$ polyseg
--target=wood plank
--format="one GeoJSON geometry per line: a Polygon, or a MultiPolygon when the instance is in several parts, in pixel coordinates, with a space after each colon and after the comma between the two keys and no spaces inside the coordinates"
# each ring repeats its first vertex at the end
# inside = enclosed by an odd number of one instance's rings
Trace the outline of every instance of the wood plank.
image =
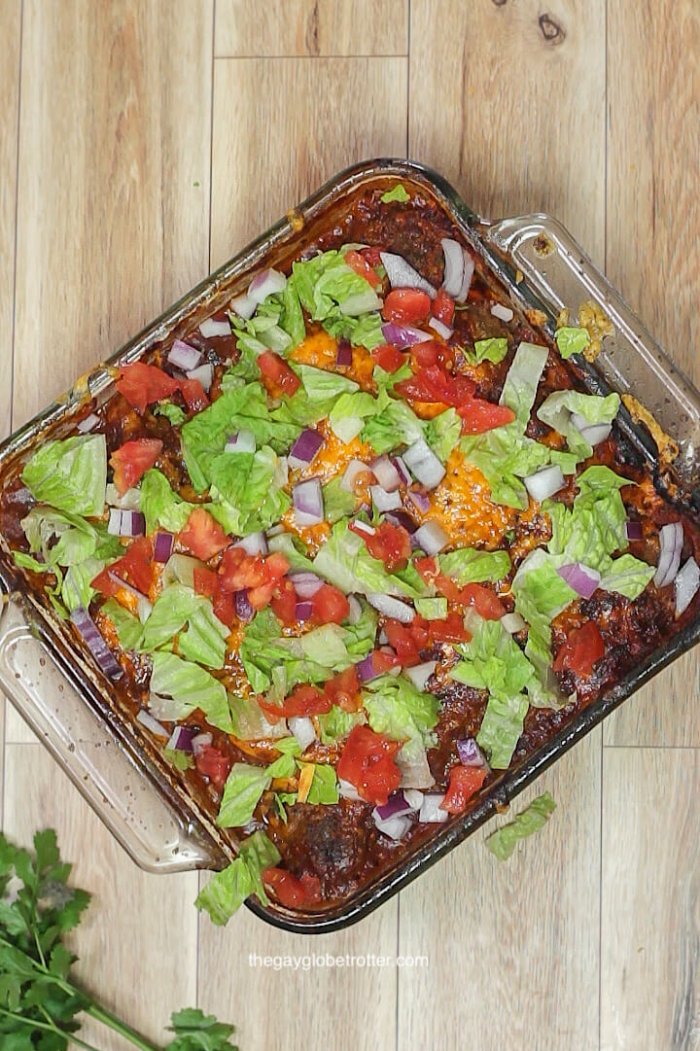
{"type": "Polygon", "coordinates": [[[409,154],[435,168],[453,182],[469,204],[480,213],[494,218],[543,210],[551,212],[567,224],[597,261],[604,262],[605,54],[605,0],[562,0],[550,15],[539,2],[465,4],[457,0],[411,0],[409,154]],[[450,28],[435,35],[435,24],[450,28]]]}
{"type": "MultiPolygon", "coordinates": [[[[37,744],[7,745],[7,771],[3,829],[10,838],[28,846],[36,829],[55,827],[64,858],[75,863],[71,882],[92,892],[93,902],[74,938],[74,950],[81,959],[76,973],[92,995],[149,1038],[164,1043],[171,1011],[194,1004],[196,996],[196,961],[197,915],[192,903],[197,894],[197,873],[162,876],[144,873],[136,867],[99,821],[45,749],[37,744]]],[[[125,1043],[88,1019],[80,1036],[105,1051],[124,1051],[125,1043]]]]}
{"type": "Polygon", "coordinates": [[[700,1046],[700,981],[697,974],[698,942],[700,938],[700,851],[697,832],[697,800],[700,789],[700,755],[693,749],[658,749],[606,748],[604,756],[603,867],[601,990],[601,1047],[608,1051],[630,1051],[642,1048],[668,1048],[696,1051],[700,1046]]]}
{"type": "MultiPolygon", "coordinates": [[[[28,0],[25,9],[20,158],[16,316],[14,426],[20,425],[72,382],[84,370],[107,356],[208,272],[210,121],[212,70],[212,0],[142,3],[132,0],[86,6],[79,0],[50,5],[28,0]]],[[[32,739],[13,711],[8,718],[9,740],[32,739]]]]}
{"type": "Polygon", "coordinates": [[[264,19],[260,17],[260,7],[256,0],[218,0],[216,9],[215,52],[217,57],[394,55],[407,53],[408,15],[408,0],[276,0],[266,3],[264,19]]]}
{"type": "MultiPolygon", "coordinates": [[[[608,272],[611,279],[673,358],[699,384],[700,366],[696,351],[700,333],[697,306],[697,275],[700,264],[700,188],[697,159],[700,154],[700,121],[697,114],[700,89],[700,12],[694,0],[664,1],[654,4],[609,4],[608,43],[609,95],[608,166],[608,272]]],[[[698,703],[700,659],[696,650],[665,671],[608,722],[606,744],[636,744],[700,745],[700,710],[698,703]]]]}
{"type": "Polygon", "coordinates": [[[406,153],[406,58],[368,59],[335,58],[286,60],[218,60],[215,64],[214,125],[212,185],[212,267],[220,265],[338,170],[360,158],[406,153]],[[363,100],[363,120],[357,122],[355,101],[360,95],[363,100]]]}
{"type": "Polygon", "coordinates": [[[399,972],[399,1048],[434,1047],[434,1034],[440,1031],[440,1046],[460,1047],[467,1033],[469,1045],[491,1051],[504,1047],[539,1048],[545,1032],[547,1051],[598,1051],[598,940],[601,734],[596,730],[512,804],[515,813],[541,791],[550,790],[559,806],[544,830],[518,848],[508,862],[498,862],[483,845],[484,836],[496,826],[493,822],[401,893],[399,953],[405,957],[429,956],[429,967],[403,967],[399,972]]]}

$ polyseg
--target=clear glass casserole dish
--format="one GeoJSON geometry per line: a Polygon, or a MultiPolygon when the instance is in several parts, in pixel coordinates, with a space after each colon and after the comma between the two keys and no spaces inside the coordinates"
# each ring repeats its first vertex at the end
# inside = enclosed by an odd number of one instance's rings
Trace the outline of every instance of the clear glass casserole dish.
{"type": "MultiPolygon", "coordinates": [[[[78,380],[71,390],[0,446],[0,485],[8,485],[23,460],[43,439],[68,435],[87,401],[105,402],[114,391],[115,366],[140,360],[156,343],[181,334],[199,318],[217,311],[246,286],[251,273],[263,265],[283,268],[340,215],[353,193],[401,180],[444,210],[517,307],[537,317],[551,339],[560,310],[593,303],[612,324],[595,362],[586,366],[585,383],[593,393],[616,392],[638,398],[676,447],[672,462],[663,455],[632,401],[621,413],[620,426],[654,472],[674,489],[674,497],[697,511],[700,505],[694,490],[700,468],[696,448],[700,435],[700,396],[667,358],[562,226],[547,216],[537,215],[490,222],[476,216],[438,174],[407,161],[379,160],[361,164],[342,172],[180,301],[109,360],[78,380]]],[[[139,724],[127,718],[112,696],[110,687],[51,608],[26,587],[12,559],[8,539],[0,535],[0,586],[4,595],[0,620],[0,685],[112,832],[139,865],[155,872],[224,867],[235,852],[235,843],[217,827],[206,807],[183,788],[139,724]]],[[[346,902],[322,912],[300,912],[251,900],[248,906],[265,920],[282,928],[310,933],[333,930],[362,918],[470,834],[631,693],[698,640],[700,620],[694,620],[603,697],[577,713],[555,735],[519,765],[505,773],[476,808],[446,825],[346,902]]]]}

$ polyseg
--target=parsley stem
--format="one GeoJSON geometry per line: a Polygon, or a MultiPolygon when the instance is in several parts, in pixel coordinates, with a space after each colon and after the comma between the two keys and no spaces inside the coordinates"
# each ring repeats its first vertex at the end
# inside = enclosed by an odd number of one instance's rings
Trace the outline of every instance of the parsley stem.
{"type": "Polygon", "coordinates": [[[158,1047],[143,1037],[130,1026],[98,1004],[94,1003],[85,1008],[85,1012],[132,1043],[140,1051],[159,1051],[158,1047]]]}
{"type": "Polygon", "coordinates": [[[41,1022],[35,1019],[29,1019],[13,1012],[0,1008],[0,1015],[11,1019],[25,1026],[58,1034],[67,1040],[84,1049],[84,1051],[98,1051],[98,1049],[71,1033],[67,1033],[54,1024],[41,1022]]]}

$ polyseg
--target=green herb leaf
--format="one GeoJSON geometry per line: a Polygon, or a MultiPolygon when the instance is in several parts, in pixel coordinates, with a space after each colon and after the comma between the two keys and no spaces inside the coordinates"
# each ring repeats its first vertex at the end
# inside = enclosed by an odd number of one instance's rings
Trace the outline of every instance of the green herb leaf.
{"type": "Polygon", "coordinates": [[[218,1022],[214,1015],[205,1015],[200,1009],[188,1008],[174,1013],[171,1017],[170,1031],[176,1034],[174,1039],[167,1045],[166,1051],[238,1051],[237,1047],[232,1044],[229,1039],[235,1032],[235,1026],[218,1022]]]}

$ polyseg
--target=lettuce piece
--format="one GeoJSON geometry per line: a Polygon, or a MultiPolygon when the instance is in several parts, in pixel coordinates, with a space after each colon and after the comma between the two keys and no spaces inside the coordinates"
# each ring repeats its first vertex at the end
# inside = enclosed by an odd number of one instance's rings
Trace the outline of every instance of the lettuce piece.
{"type": "Polygon", "coordinates": [[[498,860],[507,860],[512,854],[519,840],[526,838],[536,832],[544,826],[556,808],[556,804],[549,792],[545,792],[533,800],[526,809],[517,815],[515,819],[500,827],[485,839],[485,844],[498,860]]]}
{"type": "Polygon", "coordinates": [[[358,391],[354,393],[343,393],[334,404],[329,415],[329,422],[332,430],[337,437],[346,444],[353,440],[362,430],[366,419],[376,414],[380,402],[370,394],[358,391]]]}
{"type": "Polygon", "coordinates": [[[195,902],[195,907],[208,913],[213,923],[224,926],[235,912],[251,894],[255,893],[263,904],[268,904],[268,899],[262,881],[262,873],[266,868],[276,865],[281,859],[280,853],[263,831],[257,831],[241,843],[238,857],[225,869],[213,876],[199,894],[195,902]]]}
{"type": "Polygon", "coordinates": [[[557,330],[555,334],[555,340],[560,354],[563,359],[568,359],[575,353],[581,353],[589,346],[591,341],[588,331],[584,328],[565,326],[557,330]]]}
{"type": "Polygon", "coordinates": [[[372,695],[365,698],[364,703],[370,727],[377,732],[404,743],[395,758],[404,778],[410,777],[409,783],[416,787],[429,788],[435,783],[427,759],[427,749],[435,744],[436,739],[433,730],[437,722],[440,705],[439,699],[431,694],[419,691],[406,677],[383,676],[365,685],[365,690],[372,695]]]}
{"type": "MultiPolygon", "coordinates": [[[[313,764],[313,776],[306,800],[309,804],[320,804],[331,805],[337,803],[339,799],[338,783],[335,768],[328,764],[313,764]]],[[[306,764],[299,764],[301,766],[306,764]]]]}
{"type": "Polygon", "coordinates": [[[550,463],[559,465],[565,474],[575,473],[578,458],[572,453],[558,451],[526,437],[524,433],[524,425],[516,422],[476,436],[462,438],[460,448],[466,459],[478,467],[487,480],[491,490],[491,498],[494,502],[519,509],[527,509],[529,496],[521,479],[550,463]]]}
{"type": "Polygon", "coordinates": [[[612,393],[606,397],[584,394],[573,390],[555,391],[548,396],[537,411],[538,418],[566,437],[569,450],[580,459],[586,459],[592,455],[593,449],[571,419],[573,413],[581,414],[590,424],[611,423],[617,414],[620,404],[619,394],[612,393]]]}
{"type": "MultiPolygon", "coordinates": [[[[269,538],[268,547],[270,552],[280,552],[284,554],[289,564],[291,571],[314,571],[313,561],[307,557],[305,544],[294,534],[285,532],[269,538]]],[[[325,502],[323,507],[327,509],[325,502]]]]}
{"type": "Polygon", "coordinates": [[[268,722],[255,697],[245,697],[229,694],[229,703],[234,736],[241,740],[252,741],[267,739],[273,739],[287,734],[285,722],[281,721],[274,725],[268,722]]]}
{"type": "Polygon", "coordinates": [[[450,408],[430,420],[426,421],[425,428],[425,438],[428,444],[441,461],[445,463],[460,440],[462,422],[455,409],[450,408]]]}
{"type": "Polygon", "coordinates": [[[382,561],[371,556],[363,539],[349,529],[347,522],[343,520],[334,524],[330,537],[320,549],[313,562],[313,571],[347,594],[357,592],[365,595],[379,592],[399,597],[421,597],[426,591],[402,580],[399,574],[389,574],[382,561]]]}
{"type": "Polygon", "coordinates": [[[109,598],[102,606],[100,612],[111,620],[117,632],[120,645],[126,650],[137,649],[142,635],[142,625],[138,619],[113,598],[109,598]]]}
{"type": "Polygon", "coordinates": [[[468,626],[473,638],[468,642],[455,647],[462,659],[449,673],[449,677],[475,688],[488,690],[491,696],[507,697],[521,693],[533,675],[533,667],[514,639],[503,628],[499,621],[487,621],[472,612],[469,617],[468,626]]]}
{"type": "Polygon", "coordinates": [[[511,562],[509,554],[505,551],[482,551],[472,548],[461,548],[439,556],[439,563],[441,572],[452,579],[462,588],[468,583],[497,582],[508,576],[511,568],[511,562]]]}
{"type": "Polygon", "coordinates": [[[141,510],[145,517],[147,533],[151,533],[160,528],[176,533],[183,529],[195,505],[187,503],[173,491],[166,477],[159,470],[152,468],[145,473],[141,483],[141,510]]]}
{"type": "Polygon", "coordinates": [[[402,444],[410,445],[424,436],[425,428],[424,422],[418,418],[406,402],[390,398],[385,391],[380,391],[378,402],[378,411],[365,425],[361,433],[361,440],[370,444],[377,454],[388,453],[402,444]]]}
{"type": "Polygon", "coordinates": [[[43,504],[38,504],[20,521],[32,554],[40,554],[47,566],[74,566],[93,556],[103,560],[119,557],[124,551],[118,538],[110,535],[102,523],[92,524],[81,517],[64,511],[56,510],[43,504]]]}
{"type": "Polygon", "coordinates": [[[353,270],[344,260],[343,253],[334,249],[320,254],[307,261],[294,262],[290,282],[298,295],[302,305],[307,311],[313,320],[321,321],[338,317],[338,308],[353,297],[366,294],[368,287],[367,281],[353,270]]]}
{"type": "Polygon", "coordinates": [[[347,712],[334,704],[328,713],[317,716],[322,744],[332,744],[348,735],[355,726],[366,722],[366,716],[363,711],[353,712],[347,712]]]}
{"type": "Polygon", "coordinates": [[[105,561],[93,557],[89,557],[79,564],[70,566],[64,576],[61,585],[61,599],[69,613],[80,607],[87,610],[96,592],[91,583],[105,566],[105,561]]]}
{"type": "Polygon", "coordinates": [[[439,597],[429,598],[416,598],[414,601],[416,612],[426,620],[433,620],[446,619],[448,612],[447,598],[439,597]]]}
{"type": "Polygon", "coordinates": [[[548,356],[548,348],[527,342],[521,342],[508,371],[500,399],[500,404],[508,406],[515,412],[518,423],[524,428],[527,424],[535,399],[537,390],[548,356]]]}
{"type": "Polygon", "coordinates": [[[476,738],[478,744],[486,752],[492,769],[508,769],[518,741],[523,731],[524,719],[529,707],[528,698],[522,695],[506,696],[490,695],[481,725],[476,738]]]}
{"type": "Polygon", "coordinates": [[[656,571],[656,566],[651,566],[629,554],[625,554],[611,562],[608,571],[603,574],[599,587],[604,590],[617,592],[632,600],[636,599],[646,587],[654,576],[656,571]]]}
{"type": "Polygon", "coordinates": [[[199,665],[186,661],[171,653],[156,651],[152,655],[153,667],[150,685],[151,693],[160,696],[171,697],[174,703],[172,707],[181,713],[173,718],[179,719],[185,717],[196,708],[200,708],[211,725],[228,733],[232,733],[233,729],[226,691],[223,685],[199,665]]]}
{"type": "Polygon", "coordinates": [[[382,319],[380,314],[375,311],[355,317],[346,316],[340,311],[336,311],[322,322],[324,328],[336,339],[348,339],[353,346],[363,346],[370,351],[386,342],[382,332],[382,319]]]}
{"type": "Polygon", "coordinates": [[[179,426],[186,421],[187,415],[181,407],[171,402],[165,401],[160,401],[152,409],[154,415],[160,415],[166,418],[173,427],[179,426]]]}
{"type": "Polygon", "coordinates": [[[227,531],[236,535],[242,535],[265,530],[280,519],[290,506],[290,498],[276,483],[279,471],[279,461],[277,455],[269,446],[264,446],[253,453],[222,453],[210,461],[210,472],[212,504],[208,509],[227,531]]]}
{"type": "Polygon", "coordinates": [[[301,754],[301,748],[297,740],[291,735],[275,741],[275,746],[281,753],[279,757],[267,766],[266,770],[270,778],[290,778],[296,773],[296,765],[295,758],[301,754]]]}
{"type": "Polygon", "coordinates": [[[359,391],[359,387],[356,382],[336,372],[302,364],[293,364],[293,368],[301,380],[305,392],[308,398],[313,401],[324,401],[337,398],[341,395],[359,391]]]}
{"type": "Polygon", "coordinates": [[[216,824],[221,828],[240,827],[248,824],[265,790],[270,786],[271,778],[265,767],[255,766],[244,763],[234,763],[225,784],[216,824]]]}
{"type": "Polygon", "coordinates": [[[373,368],[373,379],[376,384],[379,391],[388,391],[394,387],[397,383],[409,378],[413,375],[410,363],[410,359],[407,357],[395,372],[389,372],[377,365],[373,368]]]}
{"type": "Polygon", "coordinates": [[[474,343],[474,354],[468,357],[477,365],[486,360],[491,362],[497,364],[504,360],[508,352],[508,339],[499,337],[479,340],[474,343]]]}
{"type": "Polygon", "coordinates": [[[297,345],[303,341],[306,335],[306,329],[299,297],[293,282],[288,281],[281,295],[283,308],[280,320],[280,325],[289,334],[291,341],[290,349],[294,349],[297,345]]]}
{"type": "Polygon", "coordinates": [[[195,593],[191,588],[181,584],[172,584],[163,590],[157,599],[144,625],[140,647],[144,652],[152,652],[165,646],[170,649],[176,636],[201,605],[207,604],[207,599],[195,593]]]}
{"type": "Polygon", "coordinates": [[[579,492],[570,511],[560,502],[548,501],[545,506],[550,515],[552,526],[552,537],[548,544],[548,550],[553,555],[562,557],[560,564],[582,562],[594,569],[607,571],[610,556],[616,551],[626,549],[628,545],[626,533],[626,512],[619,490],[626,485],[630,484],[629,480],[617,475],[607,467],[594,466],[583,472],[577,480],[579,492]]]}
{"type": "Polygon", "coordinates": [[[567,560],[560,557],[553,557],[541,549],[536,549],[528,555],[519,568],[513,580],[512,591],[515,597],[515,608],[529,625],[528,637],[525,653],[536,669],[543,691],[540,698],[540,705],[559,706],[561,702],[556,689],[551,668],[551,621],[577,598],[577,594],[556,571],[567,560]]]}
{"type": "Polygon", "coordinates": [[[380,200],[384,203],[398,202],[402,203],[406,203],[411,199],[405,188],[401,183],[397,183],[391,190],[387,190],[383,195],[382,193],[380,200]]]}
{"type": "Polygon", "coordinates": [[[44,443],[26,464],[22,472],[22,479],[36,500],[71,514],[87,516],[101,516],[104,510],[107,472],[106,440],[103,434],[89,434],[44,443]]]}
{"type": "Polygon", "coordinates": [[[327,522],[333,524],[343,518],[351,516],[357,507],[358,499],[354,493],[342,487],[342,476],[336,476],[322,488],[324,515],[327,522]]]}
{"type": "Polygon", "coordinates": [[[274,420],[302,428],[313,425],[328,417],[335,403],[335,398],[331,397],[327,399],[311,399],[301,385],[291,397],[284,397],[281,404],[270,413],[274,420]]]}
{"type": "Polygon", "coordinates": [[[209,601],[205,601],[199,605],[189,618],[187,631],[179,636],[178,647],[179,652],[185,659],[217,669],[224,668],[226,651],[226,640],[230,632],[229,628],[217,618],[209,601]]]}
{"type": "Polygon", "coordinates": [[[260,371],[258,363],[258,353],[254,349],[238,344],[239,356],[237,361],[231,364],[221,378],[221,392],[225,393],[242,386],[247,382],[259,381],[260,377],[260,371]]]}

